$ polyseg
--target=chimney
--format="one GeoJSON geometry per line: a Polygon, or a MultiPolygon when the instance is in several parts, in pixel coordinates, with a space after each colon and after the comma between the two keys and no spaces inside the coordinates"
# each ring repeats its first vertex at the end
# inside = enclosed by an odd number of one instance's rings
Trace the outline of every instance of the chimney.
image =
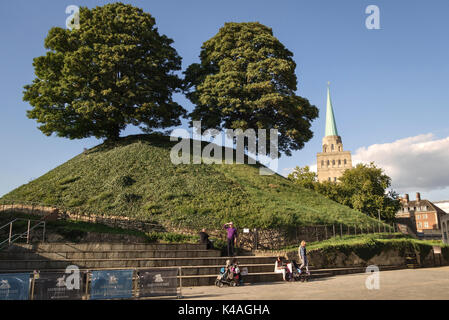
{"type": "Polygon", "coordinates": [[[421,201],[420,193],[418,191],[416,194],[416,201],[419,202],[421,201]]]}
{"type": "Polygon", "coordinates": [[[409,196],[410,195],[406,194],[404,196],[405,203],[408,203],[409,201],[409,196]]]}

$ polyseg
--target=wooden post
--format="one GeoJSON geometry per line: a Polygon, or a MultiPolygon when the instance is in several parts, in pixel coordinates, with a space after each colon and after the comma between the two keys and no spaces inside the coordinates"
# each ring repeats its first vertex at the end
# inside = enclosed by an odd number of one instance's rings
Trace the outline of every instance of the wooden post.
{"type": "Polygon", "coordinates": [[[178,270],[180,282],[180,288],[178,298],[179,299],[183,298],[182,293],[182,268],[180,267],[179,266],[178,270]]]}
{"type": "Polygon", "coordinates": [[[34,293],[35,283],[36,275],[36,271],[33,272],[33,277],[31,285],[31,295],[30,300],[34,300],[34,293]]]}
{"type": "Polygon", "coordinates": [[[342,224],[340,224],[340,236],[342,237],[343,234],[342,229],[342,224]]]}
{"type": "Polygon", "coordinates": [[[335,230],[335,226],[333,223],[333,237],[337,236],[336,235],[335,230]]]}
{"type": "Polygon", "coordinates": [[[315,227],[316,237],[318,243],[319,240],[318,229],[319,228],[315,227]]]}
{"type": "Polygon", "coordinates": [[[86,272],[86,278],[85,293],[86,300],[87,300],[89,293],[88,295],[89,283],[89,278],[90,274],[88,269],[86,272]]]}
{"type": "Polygon", "coordinates": [[[325,239],[328,239],[327,226],[323,226],[325,227],[325,239]]]}

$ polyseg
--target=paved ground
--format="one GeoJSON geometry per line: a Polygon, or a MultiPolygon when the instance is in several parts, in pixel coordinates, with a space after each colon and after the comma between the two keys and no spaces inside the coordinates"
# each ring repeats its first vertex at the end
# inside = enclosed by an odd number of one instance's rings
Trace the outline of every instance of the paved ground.
{"type": "Polygon", "coordinates": [[[388,300],[415,299],[449,299],[449,267],[438,267],[440,268],[410,269],[379,272],[379,290],[368,290],[365,285],[368,274],[341,275],[332,277],[313,280],[307,283],[295,282],[282,282],[247,285],[242,287],[226,287],[220,288],[213,286],[191,287],[183,288],[182,294],[187,299],[246,300],[250,299],[273,300],[289,300],[318,299],[322,300],[333,299],[353,299],[360,300],[367,299],[371,300],[378,299],[388,300]]]}

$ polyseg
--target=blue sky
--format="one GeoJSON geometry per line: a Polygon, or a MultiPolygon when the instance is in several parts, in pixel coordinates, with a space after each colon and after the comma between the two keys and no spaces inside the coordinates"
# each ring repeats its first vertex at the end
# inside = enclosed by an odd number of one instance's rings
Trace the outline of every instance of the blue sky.
{"type": "MultiPolygon", "coordinates": [[[[447,92],[449,87],[449,44],[447,40],[449,0],[419,1],[310,0],[272,1],[259,0],[221,1],[209,0],[159,1],[127,1],[154,15],[160,32],[175,40],[174,46],[183,58],[183,68],[198,60],[201,44],[214,35],[225,22],[257,21],[272,28],[276,37],[293,53],[297,64],[298,94],[307,98],[320,109],[320,118],[313,123],[314,138],[306,144],[305,148],[281,159],[279,172],[284,174],[294,167],[315,164],[324,131],[326,84],[330,80],[332,99],[338,128],[346,150],[352,151],[355,159],[366,162],[373,159],[393,177],[393,187],[402,193],[421,191],[423,198],[434,200],[449,199],[449,105],[447,92]],[[368,30],[365,26],[365,8],[372,3],[380,8],[380,30],[368,30]]],[[[0,36],[2,43],[0,54],[0,91],[1,95],[0,114],[0,196],[59,165],[81,152],[85,148],[99,144],[97,139],[72,140],[44,136],[37,128],[36,122],[27,118],[25,112],[31,107],[22,100],[23,86],[34,79],[32,58],[45,54],[43,43],[49,29],[54,26],[65,27],[67,5],[94,7],[111,1],[32,1],[16,0],[0,2],[0,36]]],[[[190,111],[193,107],[183,96],[177,95],[175,99],[190,111]]],[[[131,127],[124,134],[137,133],[131,127]]]]}

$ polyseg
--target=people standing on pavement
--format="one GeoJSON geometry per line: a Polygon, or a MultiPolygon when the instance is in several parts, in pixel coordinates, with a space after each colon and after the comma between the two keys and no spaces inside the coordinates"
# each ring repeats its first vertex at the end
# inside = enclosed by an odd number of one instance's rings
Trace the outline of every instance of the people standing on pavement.
{"type": "Polygon", "coordinates": [[[298,250],[298,254],[301,261],[301,264],[299,268],[299,272],[301,275],[302,270],[303,266],[304,268],[305,266],[307,275],[311,275],[310,274],[308,267],[308,261],[306,245],[306,241],[302,240],[298,250]]]}
{"type": "Polygon", "coordinates": [[[237,238],[237,229],[234,227],[233,222],[229,222],[224,225],[224,229],[228,230],[227,231],[227,246],[228,256],[230,257],[234,256],[234,247],[236,246],[237,238]]]}

